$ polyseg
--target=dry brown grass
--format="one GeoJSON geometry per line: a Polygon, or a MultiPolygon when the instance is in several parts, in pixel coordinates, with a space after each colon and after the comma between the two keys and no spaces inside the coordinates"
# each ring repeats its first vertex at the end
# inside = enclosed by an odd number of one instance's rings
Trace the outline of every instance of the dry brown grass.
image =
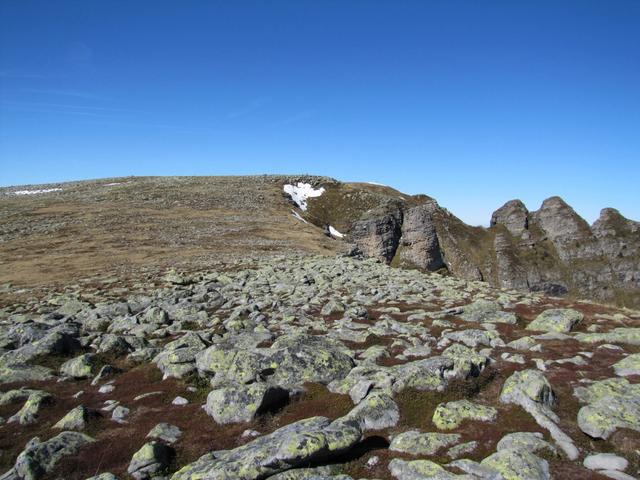
{"type": "MultiPolygon", "coordinates": [[[[237,258],[264,257],[286,252],[294,252],[333,255],[340,247],[340,242],[325,237],[317,227],[297,221],[291,214],[291,206],[281,191],[287,177],[176,177],[158,178],[142,178],[112,179],[123,183],[113,187],[105,187],[106,180],[65,184],[62,191],[55,194],[24,196],[0,195],[0,285],[8,282],[20,287],[60,287],[92,277],[98,285],[105,279],[115,277],[120,286],[126,286],[174,267],[188,271],[219,267],[226,260],[237,258]]],[[[6,293],[0,293],[0,305],[22,299],[6,293]]]]}

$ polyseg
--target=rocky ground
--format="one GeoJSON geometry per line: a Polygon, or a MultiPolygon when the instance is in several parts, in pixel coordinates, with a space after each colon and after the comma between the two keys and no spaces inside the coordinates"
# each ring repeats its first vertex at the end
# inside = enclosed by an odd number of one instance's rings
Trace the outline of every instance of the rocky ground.
{"type": "MultiPolygon", "coordinates": [[[[0,464],[4,473],[0,479],[262,479],[549,479],[629,479],[640,475],[640,315],[638,311],[490,287],[487,283],[393,268],[371,260],[277,252],[261,258],[229,259],[214,268],[155,272],[130,283],[102,278],[46,290],[6,285],[0,316],[0,464]]],[[[17,240],[5,237],[4,241],[18,248],[17,240]]]]}

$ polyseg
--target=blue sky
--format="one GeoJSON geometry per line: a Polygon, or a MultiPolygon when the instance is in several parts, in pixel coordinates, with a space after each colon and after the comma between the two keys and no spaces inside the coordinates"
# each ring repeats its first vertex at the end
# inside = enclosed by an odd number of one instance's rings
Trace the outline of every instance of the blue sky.
{"type": "Polygon", "coordinates": [[[347,180],[382,182],[409,193],[427,193],[470,224],[487,224],[492,211],[511,198],[521,198],[532,211],[548,196],[561,195],[586,219],[593,222],[602,207],[613,206],[629,217],[640,220],[640,7],[638,0],[370,1],[171,1],[3,0],[0,4],[0,186],[124,175],[208,175],[262,173],[316,173],[347,180]]]}

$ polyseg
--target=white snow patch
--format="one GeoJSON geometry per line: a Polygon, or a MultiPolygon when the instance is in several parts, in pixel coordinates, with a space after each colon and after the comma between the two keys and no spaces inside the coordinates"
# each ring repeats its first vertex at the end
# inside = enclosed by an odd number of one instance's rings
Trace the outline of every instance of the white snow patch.
{"type": "Polygon", "coordinates": [[[329,228],[329,232],[331,235],[332,236],[338,238],[343,238],[344,236],[345,235],[341,233],[334,228],[334,227],[330,225],[329,228]]]}
{"type": "Polygon", "coordinates": [[[111,183],[105,184],[102,186],[114,186],[123,184],[123,182],[115,182],[111,183]]]}
{"type": "Polygon", "coordinates": [[[370,182],[366,182],[367,184],[380,186],[387,187],[387,185],[381,183],[369,181],[370,182]]]}
{"type": "Polygon", "coordinates": [[[48,189],[26,190],[21,190],[12,192],[8,192],[15,195],[28,195],[43,194],[62,190],[62,188],[50,188],[52,189],[48,189]]]}
{"type": "Polygon", "coordinates": [[[307,207],[307,199],[320,196],[324,193],[325,189],[322,187],[318,189],[314,189],[310,184],[300,182],[296,185],[286,184],[283,188],[284,192],[290,195],[292,199],[298,206],[301,210],[306,211],[307,207]]]}
{"type": "Polygon", "coordinates": [[[299,215],[296,211],[292,210],[291,212],[294,217],[299,220],[305,223],[308,223],[304,218],[299,215]]]}

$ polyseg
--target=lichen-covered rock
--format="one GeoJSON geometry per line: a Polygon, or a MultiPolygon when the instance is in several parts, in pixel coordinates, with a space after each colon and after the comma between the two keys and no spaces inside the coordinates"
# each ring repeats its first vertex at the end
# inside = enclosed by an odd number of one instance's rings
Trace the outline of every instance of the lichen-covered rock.
{"type": "Polygon", "coordinates": [[[375,389],[391,393],[396,377],[392,369],[372,363],[366,363],[355,367],[349,372],[345,378],[333,381],[326,386],[331,392],[351,395],[353,391],[352,399],[356,405],[364,396],[355,401],[354,397],[359,397],[358,392],[366,388],[365,396],[371,389],[375,389]]]}
{"type": "Polygon", "coordinates": [[[160,325],[169,322],[169,316],[167,312],[162,308],[158,306],[153,306],[148,309],[140,318],[144,323],[148,323],[160,325]]]}
{"type": "Polygon", "coordinates": [[[583,402],[588,404],[579,410],[577,418],[578,425],[582,431],[592,437],[606,439],[619,428],[625,428],[640,431],[640,384],[631,384],[624,378],[612,378],[606,380],[598,381],[587,387],[579,387],[575,389],[575,395],[583,402]]]}
{"type": "Polygon", "coordinates": [[[88,411],[84,406],[80,405],[81,406],[76,407],[70,411],[51,428],[54,428],[64,430],[82,430],[86,427],[86,423],[88,415],[88,411]]]}
{"type": "Polygon", "coordinates": [[[542,433],[536,432],[515,432],[504,436],[497,444],[497,450],[499,451],[507,449],[524,450],[533,453],[537,453],[541,451],[547,451],[552,453],[556,453],[556,448],[544,440],[542,433]]]}
{"type": "Polygon", "coordinates": [[[288,391],[262,383],[255,382],[251,384],[232,384],[213,390],[209,393],[205,407],[205,411],[214,418],[217,423],[222,424],[251,421],[260,411],[285,402],[289,397],[288,391]]]}
{"type": "Polygon", "coordinates": [[[455,364],[453,359],[442,356],[438,356],[406,363],[393,367],[392,371],[395,378],[393,386],[394,391],[398,392],[408,388],[413,388],[422,391],[443,391],[447,383],[447,374],[454,368],[455,364]]]}
{"type": "Polygon", "coordinates": [[[181,436],[182,432],[179,427],[163,422],[156,425],[147,435],[146,437],[161,440],[169,444],[175,443],[181,436]]]}
{"type": "Polygon", "coordinates": [[[92,376],[95,363],[95,354],[84,354],[67,361],[60,366],[60,373],[69,377],[80,379],[92,376]]]}
{"type": "Polygon", "coordinates": [[[136,480],[146,480],[154,477],[166,469],[170,462],[173,454],[173,449],[161,442],[153,441],[146,444],[134,454],[126,471],[136,480]]]}
{"type": "Polygon", "coordinates": [[[268,367],[268,357],[265,353],[261,353],[242,349],[238,349],[228,344],[216,344],[196,354],[195,359],[195,365],[198,371],[203,375],[214,375],[214,379],[215,383],[222,383],[226,381],[235,381],[239,383],[246,383],[255,379],[258,373],[268,367]]]}
{"type": "Polygon", "coordinates": [[[499,451],[484,459],[481,463],[481,465],[495,470],[499,472],[504,480],[549,480],[551,477],[549,470],[549,466],[547,461],[538,457],[529,451],[521,449],[509,449],[508,448],[499,451]]]}
{"type": "Polygon", "coordinates": [[[0,384],[7,383],[12,383],[38,381],[50,380],[53,376],[52,370],[44,366],[34,365],[17,364],[3,365],[0,362],[0,384]]]}
{"type": "Polygon", "coordinates": [[[456,401],[439,404],[436,408],[433,415],[432,421],[439,429],[450,430],[457,428],[463,421],[467,420],[484,421],[489,422],[494,421],[497,417],[497,410],[492,407],[483,405],[467,400],[456,401]]]}
{"type": "Polygon", "coordinates": [[[461,344],[455,343],[448,347],[442,352],[442,356],[453,360],[454,364],[453,369],[446,375],[458,378],[466,378],[472,376],[477,376],[489,365],[490,361],[489,357],[461,344]]]}
{"type": "Polygon", "coordinates": [[[501,393],[499,400],[503,403],[518,405],[531,415],[540,426],[548,430],[550,435],[568,458],[574,460],[578,458],[579,452],[572,439],[558,426],[559,418],[551,409],[555,402],[555,395],[549,383],[542,373],[536,370],[524,370],[511,375],[504,384],[501,393]]]}
{"type": "Polygon", "coordinates": [[[345,416],[345,420],[351,420],[357,422],[362,431],[388,428],[396,425],[399,420],[399,409],[392,397],[387,394],[382,392],[375,391],[372,392],[345,416]]]}
{"type": "Polygon", "coordinates": [[[527,330],[567,333],[571,331],[573,327],[583,320],[583,314],[573,309],[548,309],[540,314],[527,326],[527,330]]]}
{"type": "Polygon", "coordinates": [[[454,446],[448,449],[446,453],[447,457],[452,459],[456,459],[460,457],[471,453],[477,449],[479,445],[479,442],[474,440],[474,441],[465,442],[454,446]]]}
{"type": "Polygon", "coordinates": [[[618,362],[613,365],[615,373],[619,376],[623,376],[640,375],[640,354],[632,354],[618,362]]]}
{"type": "Polygon", "coordinates": [[[610,331],[601,333],[582,333],[582,332],[575,334],[575,339],[581,342],[590,343],[619,343],[633,345],[640,345],[640,328],[617,327],[610,331]]]}
{"type": "Polygon", "coordinates": [[[284,336],[277,339],[271,347],[272,353],[269,357],[268,362],[269,368],[275,369],[270,381],[284,387],[300,385],[305,382],[315,382],[327,384],[335,380],[344,378],[355,365],[352,357],[341,343],[319,336],[299,334],[301,335],[284,336]]]}
{"type": "Polygon", "coordinates": [[[268,478],[271,480],[353,480],[352,477],[339,473],[343,469],[338,465],[328,465],[324,466],[309,468],[298,468],[279,473],[268,478]]]}
{"type": "Polygon", "coordinates": [[[452,480],[469,478],[466,476],[462,476],[451,473],[438,464],[428,460],[419,460],[407,461],[399,459],[393,459],[389,464],[389,470],[394,477],[399,480],[425,480],[429,479],[436,480],[452,480]]]}
{"type": "Polygon", "coordinates": [[[268,477],[280,472],[301,466],[307,466],[311,461],[327,460],[348,450],[360,441],[362,433],[356,422],[339,419],[333,422],[324,417],[314,417],[295,422],[232,450],[206,454],[198,460],[184,467],[172,476],[171,480],[193,480],[198,478],[255,480],[268,477]]]}
{"type": "Polygon", "coordinates": [[[25,425],[35,423],[38,419],[39,413],[43,405],[47,405],[53,401],[53,397],[49,393],[42,391],[36,391],[31,393],[21,409],[15,414],[8,419],[8,423],[17,422],[22,425],[25,425]]]}
{"type": "Polygon", "coordinates": [[[53,469],[56,464],[65,456],[78,453],[81,447],[94,441],[91,437],[77,432],[62,432],[56,436],[43,442],[36,438],[29,441],[25,448],[18,456],[14,466],[14,470],[20,480],[38,480],[42,478],[53,469]]]}
{"type": "Polygon", "coordinates": [[[7,391],[1,394],[0,395],[0,405],[8,405],[15,402],[22,400],[26,400],[30,395],[34,393],[41,392],[40,390],[31,389],[27,388],[20,388],[7,391]]]}
{"type": "Polygon", "coordinates": [[[124,336],[113,334],[103,334],[97,342],[97,353],[105,353],[117,356],[122,356],[126,355],[134,350],[133,346],[128,342],[124,336]]]}
{"type": "Polygon", "coordinates": [[[392,440],[389,447],[390,450],[415,455],[423,455],[428,456],[436,454],[441,449],[450,446],[460,441],[461,436],[458,434],[447,434],[434,432],[422,433],[415,430],[399,433],[392,440]]]}
{"type": "Polygon", "coordinates": [[[468,329],[464,330],[460,330],[442,333],[442,340],[464,343],[466,346],[474,348],[480,346],[484,346],[491,347],[499,345],[502,341],[498,332],[476,329],[468,329]]]}
{"type": "Polygon", "coordinates": [[[108,473],[104,473],[94,476],[90,477],[84,480],[120,480],[116,476],[111,473],[106,472],[108,473]]]}
{"type": "Polygon", "coordinates": [[[481,299],[479,299],[463,307],[463,311],[460,318],[468,322],[487,323],[500,323],[513,324],[517,323],[517,316],[512,313],[502,311],[502,307],[499,303],[481,299]]]}
{"type": "Polygon", "coordinates": [[[523,405],[527,399],[539,403],[548,407],[553,405],[555,401],[555,395],[548,381],[544,375],[537,370],[525,370],[514,372],[504,383],[500,396],[500,401],[504,403],[511,403],[519,405],[523,405]]]}
{"type": "Polygon", "coordinates": [[[507,347],[517,350],[529,350],[537,344],[537,341],[533,338],[529,336],[525,336],[513,341],[507,343],[507,347]]]}

